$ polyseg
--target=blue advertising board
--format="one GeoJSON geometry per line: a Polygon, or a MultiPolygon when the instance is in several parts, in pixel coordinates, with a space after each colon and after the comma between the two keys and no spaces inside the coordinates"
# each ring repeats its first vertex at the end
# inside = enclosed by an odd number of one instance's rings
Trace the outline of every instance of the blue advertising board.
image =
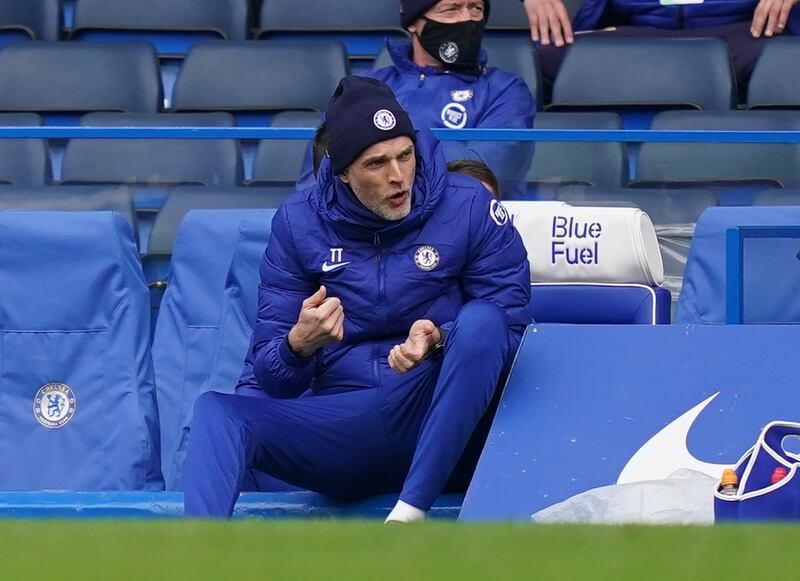
{"type": "Polygon", "coordinates": [[[527,330],[460,515],[461,520],[528,520],[532,513],[589,489],[610,484],[665,478],[679,468],[691,468],[719,477],[723,468],[732,466],[756,439],[762,427],[772,420],[800,420],[800,360],[797,356],[800,328],[795,325],[670,325],[657,326],[531,325],[527,330]]]}

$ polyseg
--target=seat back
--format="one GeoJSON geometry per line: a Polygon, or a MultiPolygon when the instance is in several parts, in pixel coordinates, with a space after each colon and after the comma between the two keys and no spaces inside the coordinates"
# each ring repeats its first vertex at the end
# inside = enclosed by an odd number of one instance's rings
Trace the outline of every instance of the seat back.
{"type": "Polygon", "coordinates": [[[556,193],[556,198],[573,206],[592,206],[637,207],[643,210],[653,221],[664,264],[664,279],[663,286],[671,292],[673,303],[678,299],[682,284],[682,279],[696,222],[705,209],[719,204],[717,194],[710,190],[672,189],[632,189],[590,188],[577,186],[560,188],[556,193]]]}
{"type": "Polygon", "coordinates": [[[122,32],[145,31],[151,33],[159,32],[178,33],[210,33],[220,38],[238,41],[247,39],[248,13],[248,0],[140,0],[133,2],[122,0],[75,0],[74,22],[71,34],[72,39],[85,37],[90,34],[113,31],[122,32]]]}
{"type": "Polygon", "coordinates": [[[103,490],[161,489],[163,485],[159,464],[158,416],[148,344],[149,331],[148,294],[130,227],[122,217],[112,212],[44,212],[0,211],[0,334],[2,338],[0,386],[0,459],[9,469],[0,471],[0,488],[8,490],[44,489],[103,490]]]}
{"type": "MultiPolygon", "coordinates": [[[[253,161],[253,170],[251,184],[294,184],[298,179],[309,144],[309,140],[291,139],[282,139],[268,140],[264,139],[259,142],[253,161]]],[[[284,112],[276,114],[270,123],[274,127],[307,127],[316,128],[321,121],[320,114],[313,112],[301,112],[284,112]]]]}
{"type": "MultiPolygon", "coordinates": [[[[538,142],[534,150],[533,161],[526,177],[527,182],[543,185],[557,185],[561,183],[574,183],[615,188],[621,187],[628,180],[628,157],[625,144],[618,142],[538,142]]],[[[613,130],[622,128],[622,121],[616,113],[608,112],[580,112],[576,113],[538,113],[534,119],[534,129],[606,129],[613,130]]]]}
{"type": "MultiPolygon", "coordinates": [[[[49,182],[51,177],[51,171],[46,141],[38,139],[1,139],[0,144],[0,182],[17,185],[38,186],[49,182]]],[[[0,114],[0,126],[39,126],[43,123],[39,115],[30,113],[12,113],[8,114],[0,114]]]]}
{"type": "Polygon", "coordinates": [[[289,110],[323,111],[340,79],[347,74],[348,68],[344,47],[336,40],[320,40],[311,45],[289,40],[204,43],[192,48],[183,64],[174,88],[172,105],[174,111],[212,111],[255,112],[289,110]]]}
{"type": "Polygon", "coordinates": [[[176,463],[175,454],[183,449],[183,428],[190,415],[196,397],[205,390],[217,347],[220,316],[224,289],[234,252],[241,237],[241,226],[244,221],[270,223],[274,210],[192,210],[183,220],[174,249],[167,290],[162,301],[153,342],[153,358],[161,415],[162,461],[168,488],[180,487],[182,460],[176,463]]]}
{"type": "MultiPolygon", "coordinates": [[[[797,206],[757,207],[713,207],[706,210],[698,220],[684,275],[683,287],[676,311],[675,322],[683,324],[723,324],[726,319],[726,286],[727,280],[726,251],[726,237],[729,229],[741,226],[800,226],[800,210],[797,206]]],[[[795,267],[797,263],[797,240],[789,240],[756,242],[744,248],[744,275],[745,323],[800,322],[800,305],[797,289],[800,284],[800,274],[795,267]]]]}
{"type": "Polygon", "coordinates": [[[670,294],[659,286],[663,280],[663,267],[653,226],[646,214],[635,208],[575,208],[555,202],[505,202],[506,206],[526,246],[531,264],[532,290],[531,303],[535,322],[625,324],[657,324],[669,322],[670,294]]]}
{"type": "Polygon", "coordinates": [[[800,108],[800,78],[795,74],[791,74],[800,58],[800,39],[792,36],[782,36],[765,43],[757,60],[750,78],[747,90],[747,109],[769,109],[800,108]]]}
{"type": "MultiPolygon", "coordinates": [[[[67,144],[63,158],[62,179],[63,183],[190,184],[214,186],[234,186],[242,181],[242,170],[236,141],[228,139],[74,139],[67,144]]],[[[232,117],[223,113],[182,115],[176,114],[141,115],[105,113],[96,113],[83,116],[81,126],[113,127],[120,126],[152,127],[157,126],[209,126],[228,127],[233,125],[232,117]]]]}
{"type": "Polygon", "coordinates": [[[32,40],[55,41],[59,40],[61,25],[61,8],[59,0],[28,0],[26,1],[8,1],[0,3],[0,46],[10,41],[21,38],[28,38],[32,40]]]}
{"type": "Polygon", "coordinates": [[[554,83],[552,101],[548,110],[651,108],[685,108],[715,110],[729,110],[736,106],[736,87],[726,44],[721,40],[713,38],[687,39],[641,38],[614,38],[608,37],[578,37],[568,51],[554,83]]]}
{"type": "Polygon", "coordinates": [[[35,187],[16,186],[0,187],[0,210],[33,210],[56,211],[113,211],[121,215],[128,223],[134,235],[134,239],[138,241],[138,234],[133,201],[133,193],[129,188],[122,186],[52,186],[35,187]]]}
{"type": "Polygon", "coordinates": [[[161,108],[162,92],[156,55],[152,46],[147,43],[92,43],[32,42],[14,44],[0,51],[0,84],[7,89],[0,91],[0,111],[59,112],[118,111],[142,113],[155,113],[161,108]]]}
{"type": "Polygon", "coordinates": [[[148,252],[152,254],[170,254],[173,249],[180,225],[184,217],[192,210],[276,209],[285,198],[293,192],[293,188],[286,186],[274,186],[239,188],[200,188],[183,186],[172,189],[156,218],[149,240],[148,252]]]}
{"type": "MultiPolygon", "coordinates": [[[[721,204],[749,204],[756,193],[772,183],[776,187],[792,187],[800,184],[800,144],[742,143],[644,143],[641,147],[638,160],[635,184],[639,186],[668,185],[674,187],[714,187],[719,190],[721,204]]],[[[790,130],[800,128],[800,113],[784,111],[673,111],[659,114],[653,121],[653,130],[790,130]]]]}

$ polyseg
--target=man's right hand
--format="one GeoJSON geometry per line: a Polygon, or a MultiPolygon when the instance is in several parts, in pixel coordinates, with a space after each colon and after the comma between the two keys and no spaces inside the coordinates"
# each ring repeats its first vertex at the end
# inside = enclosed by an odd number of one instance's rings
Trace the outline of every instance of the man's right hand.
{"type": "Polygon", "coordinates": [[[310,357],[320,348],[332,343],[343,339],[344,310],[338,298],[328,297],[324,284],[312,295],[303,301],[298,321],[288,334],[289,344],[294,352],[302,357],[310,357]]]}
{"type": "Polygon", "coordinates": [[[534,42],[541,41],[541,45],[549,45],[552,40],[556,47],[561,47],[565,44],[572,44],[574,40],[570,17],[562,0],[524,0],[524,5],[529,21],[531,32],[531,37],[534,42]]]}

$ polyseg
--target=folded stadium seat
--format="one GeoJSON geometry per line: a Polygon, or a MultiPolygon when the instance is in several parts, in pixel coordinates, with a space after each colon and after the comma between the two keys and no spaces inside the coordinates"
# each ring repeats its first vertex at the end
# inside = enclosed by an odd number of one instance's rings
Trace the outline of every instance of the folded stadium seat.
{"type": "MultiPolygon", "coordinates": [[[[678,304],[675,322],[683,324],[723,324],[726,320],[726,240],[729,229],[744,226],[800,226],[800,209],[796,206],[762,206],[758,207],[720,207],[707,209],[698,220],[684,275],[683,289],[678,304]]],[[[800,286],[800,274],[797,267],[798,242],[796,238],[748,240],[744,247],[744,322],[749,323],[800,323],[800,304],[797,291],[800,286]]]]}
{"type": "MultiPolygon", "coordinates": [[[[618,142],[538,142],[535,147],[533,161],[526,177],[528,184],[528,194],[534,199],[544,199],[551,198],[558,187],[567,184],[575,184],[619,188],[628,181],[628,157],[625,144],[618,142]]],[[[617,113],[607,112],[582,112],[578,113],[538,113],[534,119],[534,129],[601,129],[614,130],[622,128],[622,121],[617,113]]]]}
{"type": "Polygon", "coordinates": [[[0,186],[0,210],[33,210],[56,211],[113,211],[118,213],[127,221],[133,232],[134,239],[138,244],[138,230],[135,215],[132,190],[124,186],[50,186],[37,187],[21,186],[0,186]]]}
{"type": "Polygon", "coordinates": [[[785,189],[774,189],[764,191],[756,195],[752,205],[757,206],[787,206],[800,205],[800,189],[795,189],[791,190],[785,189]]]}
{"type": "Polygon", "coordinates": [[[531,302],[534,320],[538,323],[601,324],[665,324],[670,322],[670,292],[660,286],[663,280],[663,265],[653,224],[647,214],[636,208],[572,207],[556,202],[505,202],[506,207],[526,246],[531,267],[532,291],[531,302]]]}
{"type": "MultiPolygon", "coordinates": [[[[496,2],[491,4],[491,13],[486,28],[486,39],[495,39],[510,36],[530,41],[530,27],[528,19],[522,4],[515,2],[496,2]]],[[[570,18],[574,17],[584,0],[565,0],[564,3],[570,18]]]]}
{"type": "Polygon", "coordinates": [[[280,186],[242,188],[204,188],[180,186],[171,190],[156,218],[149,236],[146,255],[142,257],[145,275],[152,293],[151,302],[154,326],[162,296],[167,284],[167,277],[173,248],[182,219],[191,209],[216,209],[277,208],[285,197],[292,193],[294,187],[280,186]]]}
{"type": "Polygon", "coordinates": [[[156,55],[152,46],[146,43],[96,43],[32,42],[11,45],[0,51],[0,84],[5,88],[0,93],[0,111],[19,111],[49,114],[46,120],[59,124],[75,122],[79,114],[94,111],[109,111],[143,113],[154,113],[160,109],[162,98],[156,55]]]}
{"type": "MultiPolygon", "coordinates": [[[[44,139],[0,139],[0,183],[32,186],[43,185],[51,180],[51,171],[47,145],[44,139]]],[[[0,114],[0,126],[40,126],[43,122],[39,115],[32,113],[14,113],[0,114]]]]}
{"type": "MultiPolygon", "coordinates": [[[[311,156],[309,141],[294,139],[265,139],[260,141],[254,155],[250,184],[255,185],[293,185],[297,182],[305,156],[311,156]]],[[[316,128],[321,121],[321,117],[318,113],[295,111],[278,113],[272,118],[271,127],[305,127],[316,128]]]]}
{"type": "Polygon", "coordinates": [[[747,89],[747,109],[800,109],[800,79],[789,71],[794,71],[800,58],[800,39],[792,36],[780,37],[769,40],[764,46],[752,72],[747,89]]]}
{"type": "MultiPolygon", "coordinates": [[[[241,237],[241,225],[245,220],[270,224],[274,210],[193,210],[184,217],[174,249],[167,290],[162,301],[153,342],[153,359],[161,414],[162,456],[168,489],[179,486],[181,474],[174,472],[174,457],[180,443],[183,423],[191,410],[195,399],[205,387],[215,353],[223,294],[234,251],[241,237]]],[[[232,390],[234,385],[217,387],[232,390]]]]}
{"type": "Polygon", "coordinates": [[[22,40],[35,40],[54,41],[59,40],[61,25],[61,8],[59,0],[32,0],[18,1],[12,0],[0,2],[0,47],[22,40]]]}
{"type": "Polygon", "coordinates": [[[546,111],[609,110],[620,112],[627,128],[647,128],[654,113],[666,109],[729,110],[736,107],[736,88],[727,47],[723,40],[711,38],[687,39],[583,37],[579,36],[569,49],[554,83],[552,101],[546,111]]]}
{"type": "MultiPolygon", "coordinates": [[[[718,194],[722,205],[748,205],[756,193],[766,188],[797,187],[800,183],[800,144],[740,143],[643,143],[640,150],[636,172],[636,179],[631,185],[636,187],[713,188],[718,194]]],[[[653,130],[731,130],[744,131],[767,130],[797,130],[800,126],[800,113],[785,111],[677,111],[660,113],[653,121],[653,130]]]]}
{"type": "Polygon", "coordinates": [[[147,291],[130,227],[120,215],[112,212],[48,212],[0,211],[0,339],[4,348],[0,352],[0,460],[5,468],[0,471],[0,490],[158,490],[163,488],[159,462],[158,413],[148,341],[148,306],[147,291]]]}
{"type": "Polygon", "coordinates": [[[361,0],[341,0],[337,2],[320,2],[316,0],[262,0],[256,39],[296,38],[313,45],[319,40],[333,38],[343,41],[355,72],[368,67],[384,45],[386,38],[401,39],[406,38],[400,23],[400,16],[397,2],[382,0],[368,3],[361,0]]]}
{"type": "MultiPolygon", "coordinates": [[[[170,187],[177,185],[198,185],[232,187],[242,182],[242,171],[237,142],[231,139],[72,139],[67,144],[64,155],[61,181],[65,184],[128,184],[135,188],[135,201],[139,216],[142,240],[145,245],[155,213],[162,203],[170,187]]],[[[111,127],[122,126],[154,127],[161,126],[177,127],[196,126],[229,127],[233,125],[233,117],[224,113],[202,114],[131,114],[95,113],[86,115],[81,120],[81,126],[111,127]]]]}
{"type": "Polygon", "coordinates": [[[334,40],[317,40],[312,45],[296,40],[270,40],[199,44],[192,48],[184,62],[175,84],[172,107],[175,112],[228,111],[234,114],[239,125],[267,125],[271,113],[286,110],[323,111],[341,78],[349,72],[343,44],[334,40]]]}
{"type": "Polygon", "coordinates": [[[133,2],[126,0],[76,0],[74,10],[74,21],[70,36],[71,40],[92,41],[119,41],[142,40],[152,43],[160,57],[162,81],[164,87],[165,107],[169,109],[169,99],[180,65],[180,61],[195,43],[213,39],[246,40],[248,30],[248,0],[140,0],[133,2]]]}
{"type": "Polygon", "coordinates": [[[696,222],[702,212],[708,207],[719,205],[717,195],[710,190],[668,189],[637,189],[591,188],[579,186],[569,186],[557,190],[555,198],[576,207],[589,206],[637,207],[643,210],[653,221],[661,252],[664,265],[664,277],[663,286],[671,293],[673,310],[676,306],[680,292],[683,274],[696,222]]]}

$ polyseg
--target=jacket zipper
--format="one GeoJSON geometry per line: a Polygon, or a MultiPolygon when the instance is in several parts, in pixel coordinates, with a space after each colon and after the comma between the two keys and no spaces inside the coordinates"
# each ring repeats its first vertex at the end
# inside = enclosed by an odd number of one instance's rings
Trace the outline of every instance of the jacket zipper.
{"type": "MultiPolygon", "coordinates": [[[[384,330],[386,329],[385,312],[383,311],[384,291],[384,283],[383,250],[381,246],[379,234],[376,232],[374,235],[373,245],[377,248],[378,252],[376,256],[376,261],[378,269],[378,307],[381,312],[384,330]]],[[[380,378],[379,364],[380,352],[380,342],[375,342],[373,348],[373,367],[374,383],[375,387],[379,387],[381,383],[380,378]]]]}
{"type": "Polygon", "coordinates": [[[426,76],[424,73],[420,73],[418,80],[418,88],[421,88],[425,82],[426,76]]]}

